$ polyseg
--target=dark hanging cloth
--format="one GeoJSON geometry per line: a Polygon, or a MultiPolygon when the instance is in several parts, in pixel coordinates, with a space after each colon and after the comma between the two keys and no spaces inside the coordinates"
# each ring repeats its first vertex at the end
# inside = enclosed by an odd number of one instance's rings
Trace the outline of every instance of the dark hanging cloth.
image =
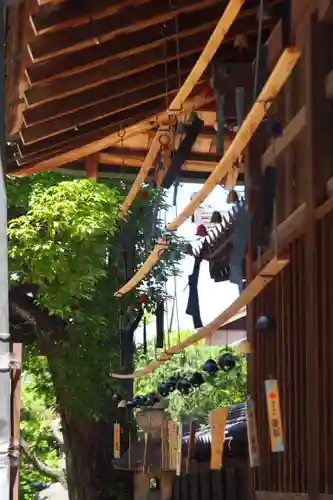
{"type": "Polygon", "coordinates": [[[157,305],[155,313],[156,317],[156,348],[163,348],[164,346],[164,302],[162,301],[157,304],[157,305]]]}
{"type": "Polygon", "coordinates": [[[249,236],[250,229],[252,216],[245,208],[246,207],[241,207],[239,213],[237,214],[236,227],[235,227],[232,239],[233,243],[233,246],[230,258],[230,282],[238,285],[239,287],[242,283],[243,277],[243,264],[247,241],[249,236]]]}
{"type": "Polygon", "coordinates": [[[189,295],[188,302],[186,310],[186,314],[192,316],[194,328],[199,328],[203,326],[200,314],[199,300],[198,293],[198,284],[201,261],[201,258],[195,258],[193,271],[191,275],[190,274],[188,279],[189,289],[189,295]]]}
{"type": "Polygon", "coordinates": [[[182,167],[184,163],[187,159],[198,136],[203,128],[204,122],[196,115],[190,126],[177,151],[174,153],[170,168],[169,168],[164,177],[162,184],[163,188],[169,189],[172,185],[178,178],[182,167]]]}
{"type": "Polygon", "coordinates": [[[144,354],[147,354],[147,322],[146,317],[144,317],[143,326],[143,350],[144,354]]]}
{"type": "Polygon", "coordinates": [[[260,242],[263,247],[269,245],[270,238],[272,227],[274,210],[274,206],[276,195],[277,173],[277,168],[269,166],[265,170],[263,178],[263,182],[262,191],[263,195],[262,204],[262,211],[261,209],[262,217],[261,240],[260,242]]]}
{"type": "Polygon", "coordinates": [[[141,308],[137,315],[131,324],[126,328],[122,331],[121,338],[121,365],[124,366],[127,364],[132,363],[133,356],[134,350],[134,334],[143,316],[143,311],[141,308]]]}

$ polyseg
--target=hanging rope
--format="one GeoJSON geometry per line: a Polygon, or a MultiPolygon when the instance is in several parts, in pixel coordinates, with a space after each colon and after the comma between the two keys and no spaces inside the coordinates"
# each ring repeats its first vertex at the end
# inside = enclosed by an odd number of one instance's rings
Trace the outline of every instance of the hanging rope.
{"type": "MultiPolygon", "coordinates": [[[[300,56],[300,51],[296,48],[289,48],[284,51],[267,81],[258,98],[243,122],[232,143],[221,160],[210,175],[203,186],[178,216],[172,221],[168,225],[166,229],[171,232],[176,231],[195,211],[203,202],[225,175],[232,170],[235,163],[249,142],[265,115],[266,111],[271,105],[274,98],[279,92],[291,73],[300,56]]],[[[128,292],[140,282],[150,271],[165,250],[170,245],[166,237],[158,242],[154,249],[140,269],[136,273],[115,295],[120,296],[128,292]]]]}

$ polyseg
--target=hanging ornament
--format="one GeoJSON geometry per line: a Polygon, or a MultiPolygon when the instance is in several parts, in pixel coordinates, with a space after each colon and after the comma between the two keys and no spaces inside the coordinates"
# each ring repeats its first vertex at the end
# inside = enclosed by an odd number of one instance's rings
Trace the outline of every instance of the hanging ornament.
{"type": "Polygon", "coordinates": [[[147,295],[143,294],[139,296],[139,301],[141,304],[145,304],[147,303],[149,299],[147,295]]]}
{"type": "Polygon", "coordinates": [[[207,236],[208,234],[208,232],[206,228],[203,224],[201,224],[197,227],[196,236],[203,237],[207,236]]]}
{"type": "Polygon", "coordinates": [[[236,365],[236,361],[233,355],[230,352],[226,352],[220,356],[218,360],[218,364],[222,371],[226,373],[230,372],[233,368],[234,369],[236,365]]]}
{"type": "Polygon", "coordinates": [[[260,463],[259,448],[257,431],[256,418],[255,406],[252,398],[249,398],[247,402],[247,408],[246,412],[247,422],[247,430],[249,453],[249,457],[250,467],[259,467],[260,463]]]}
{"type": "Polygon", "coordinates": [[[248,340],[246,339],[243,340],[237,344],[236,349],[237,353],[242,355],[246,355],[253,354],[254,351],[252,346],[248,340]]]}
{"type": "Polygon", "coordinates": [[[156,393],[149,393],[146,397],[146,402],[147,406],[153,406],[157,403],[160,402],[160,399],[156,393]]]}
{"type": "Polygon", "coordinates": [[[190,393],[191,389],[191,383],[185,378],[181,378],[177,381],[176,388],[181,394],[187,395],[190,393]]]}
{"type": "Polygon", "coordinates": [[[271,450],[273,452],[284,452],[285,450],[283,434],[282,422],[280,405],[278,384],[277,380],[270,379],[265,381],[265,387],[267,407],[269,427],[270,432],[271,450]]]}
{"type": "Polygon", "coordinates": [[[216,375],[219,370],[219,368],[215,360],[211,359],[209,359],[204,363],[203,368],[203,370],[209,374],[211,376],[216,376],[216,375]]]}
{"type": "Polygon", "coordinates": [[[272,138],[277,138],[282,136],[283,134],[283,130],[281,122],[277,119],[267,119],[267,135],[272,138]]]}
{"type": "Polygon", "coordinates": [[[120,424],[116,422],[114,424],[114,457],[115,459],[119,459],[120,457],[120,424]]]}
{"type": "Polygon", "coordinates": [[[135,407],[139,408],[145,406],[147,402],[147,400],[146,396],[138,395],[134,397],[132,401],[133,407],[135,407]]]}
{"type": "Polygon", "coordinates": [[[122,396],[118,393],[115,393],[112,397],[112,399],[118,406],[119,404],[122,400],[122,396]]]}
{"type": "Polygon", "coordinates": [[[271,331],[275,329],[276,327],[276,320],[273,318],[265,315],[261,315],[258,319],[256,323],[256,327],[257,331],[271,331]]]}
{"type": "Polygon", "coordinates": [[[189,381],[192,386],[196,388],[200,387],[204,382],[205,384],[205,380],[203,376],[200,372],[194,372],[189,380],[189,381]]]}
{"type": "Polygon", "coordinates": [[[237,34],[234,41],[234,46],[235,48],[239,48],[241,50],[246,49],[249,47],[248,43],[247,36],[243,34],[237,34]]]}
{"type": "Polygon", "coordinates": [[[118,404],[118,406],[116,407],[121,408],[126,408],[127,403],[126,400],[122,399],[118,404]]]}
{"type": "Polygon", "coordinates": [[[213,211],[210,222],[215,224],[222,223],[222,218],[221,213],[217,211],[213,211]]]}
{"type": "Polygon", "coordinates": [[[170,389],[168,384],[164,382],[160,384],[159,383],[158,390],[158,395],[159,393],[162,397],[166,397],[169,396],[170,392],[170,389]]]}
{"type": "Polygon", "coordinates": [[[239,198],[238,194],[236,190],[232,189],[233,190],[230,190],[227,196],[227,200],[226,200],[228,204],[235,204],[239,203],[239,198]]]}

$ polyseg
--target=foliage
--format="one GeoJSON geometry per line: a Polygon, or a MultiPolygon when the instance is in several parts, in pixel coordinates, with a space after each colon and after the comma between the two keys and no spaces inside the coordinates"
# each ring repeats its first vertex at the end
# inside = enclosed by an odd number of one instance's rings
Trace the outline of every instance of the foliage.
{"type": "Polygon", "coordinates": [[[56,389],[58,406],[79,415],[88,414],[96,418],[109,411],[109,399],[116,389],[117,382],[109,377],[109,372],[120,369],[120,333],[130,325],[137,313],[139,305],[137,301],[143,292],[148,295],[147,311],[153,310],[155,304],[165,293],[165,280],[177,271],[174,264],[181,256],[180,250],[173,245],[154,268],[154,272],[134,291],[119,299],[113,296],[118,287],[127,280],[124,253],[132,258],[131,274],[139,267],[158,238],[164,235],[163,222],[158,219],[152,232],[152,211],[164,205],[164,193],[160,190],[146,189],[147,197],[137,198],[127,222],[118,217],[118,207],[128,187],[122,183],[97,183],[87,180],[69,180],[56,174],[48,173],[34,176],[30,179],[9,179],[7,187],[9,210],[15,214],[9,223],[9,255],[11,285],[16,287],[20,284],[37,285],[36,304],[52,314],[65,320],[62,340],[50,346],[50,331],[40,331],[37,347],[47,354],[50,371],[56,389]]]}
{"type": "MultiPolygon", "coordinates": [[[[52,433],[51,424],[55,414],[51,408],[54,404],[54,393],[52,389],[52,385],[47,367],[47,359],[41,356],[34,356],[30,352],[24,363],[24,371],[22,379],[22,389],[21,436],[29,445],[32,451],[43,463],[52,468],[58,469],[60,461],[57,449],[57,443],[52,433]]],[[[39,472],[27,459],[23,454],[21,454],[20,481],[20,500],[30,500],[34,498],[37,490],[42,486],[50,482],[49,478],[39,472]]]]}
{"type": "MultiPolygon", "coordinates": [[[[208,413],[214,409],[223,406],[227,406],[243,401],[246,393],[246,364],[244,358],[237,358],[237,367],[229,373],[219,372],[216,378],[205,376],[207,382],[199,388],[193,390],[189,395],[185,396],[176,391],[169,396],[168,412],[173,420],[185,419],[189,416],[202,424],[207,423],[208,413]]],[[[202,373],[202,366],[207,359],[217,359],[221,351],[221,347],[212,347],[200,344],[187,348],[183,353],[173,356],[171,360],[151,374],[136,381],[135,394],[145,394],[156,391],[158,384],[177,374],[189,375],[197,371],[202,373]]],[[[147,355],[138,353],[138,369],[154,359],[154,343],[150,341],[147,355]]],[[[185,337],[187,333],[181,332],[181,338],[185,337]]],[[[177,335],[173,334],[173,338],[177,335]]]]}

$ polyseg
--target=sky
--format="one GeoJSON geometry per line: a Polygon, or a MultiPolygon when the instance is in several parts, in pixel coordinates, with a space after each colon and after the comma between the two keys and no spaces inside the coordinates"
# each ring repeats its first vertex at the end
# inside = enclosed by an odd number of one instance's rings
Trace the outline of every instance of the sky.
{"type": "MultiPolygon", "coordinates": [[[[200,270],[198,291],[201,316],[204,325],[210,322],[232,303],[238,296],[238,286],[229,282],[215,283],[210,277],[209,273],[208,262],[203,261],[200,270]]],[[[194,330],[193,326],[192,317],[186,314],[186,309],[189,291],[188,286],[188,277],[192,272],[194,261],[194,257],[188,256],[180,262],[180,268],[181,276],[176,277],[177,297],[177,301],[180,330],[194,330]]],[[[205,207],[210,206],[215,210],[222,212],[229,211],[232,206],[226,203],[227,193],[221,186],[217,186],[202,205],[205,207]]],[[[201,188],[202,184],[187,183],[179,185],[177,197],[177,208],[178,214],[189,203],[191,196],[201,188]]],[[[191,241],[199,239],[196,235],[196,224],[191,223],[191,219],[189,219],[178,229],[177,234],[186,240],[191,241]]],[[[168,191],[168,197],[167,202],[170,206],[167,216],[167,221],[172,220],[176,214],[176,208],[172,207],[173,197],[173,187],[168,191]]],[[[147,332],[147,337],[150,338],[154,336],[156,332],[156,327],[153,321],[148,325],[147,332]]],[[[167,289],[170,296],[174,296],[174,281],[172,278],[167,285],[167,289]]],[[[165,316],[165,328],[166,326],[166,317],[171,315],[172,301],[168,301],[166,308],[168,312],[165,316]]],[[[177,331],[178,327],[177,316],[175,312],[172,328],[173,331],[177,331]]],[[[136,336],[138,342],[142,341],[142,331],[138,328],[136,336]]]]}

